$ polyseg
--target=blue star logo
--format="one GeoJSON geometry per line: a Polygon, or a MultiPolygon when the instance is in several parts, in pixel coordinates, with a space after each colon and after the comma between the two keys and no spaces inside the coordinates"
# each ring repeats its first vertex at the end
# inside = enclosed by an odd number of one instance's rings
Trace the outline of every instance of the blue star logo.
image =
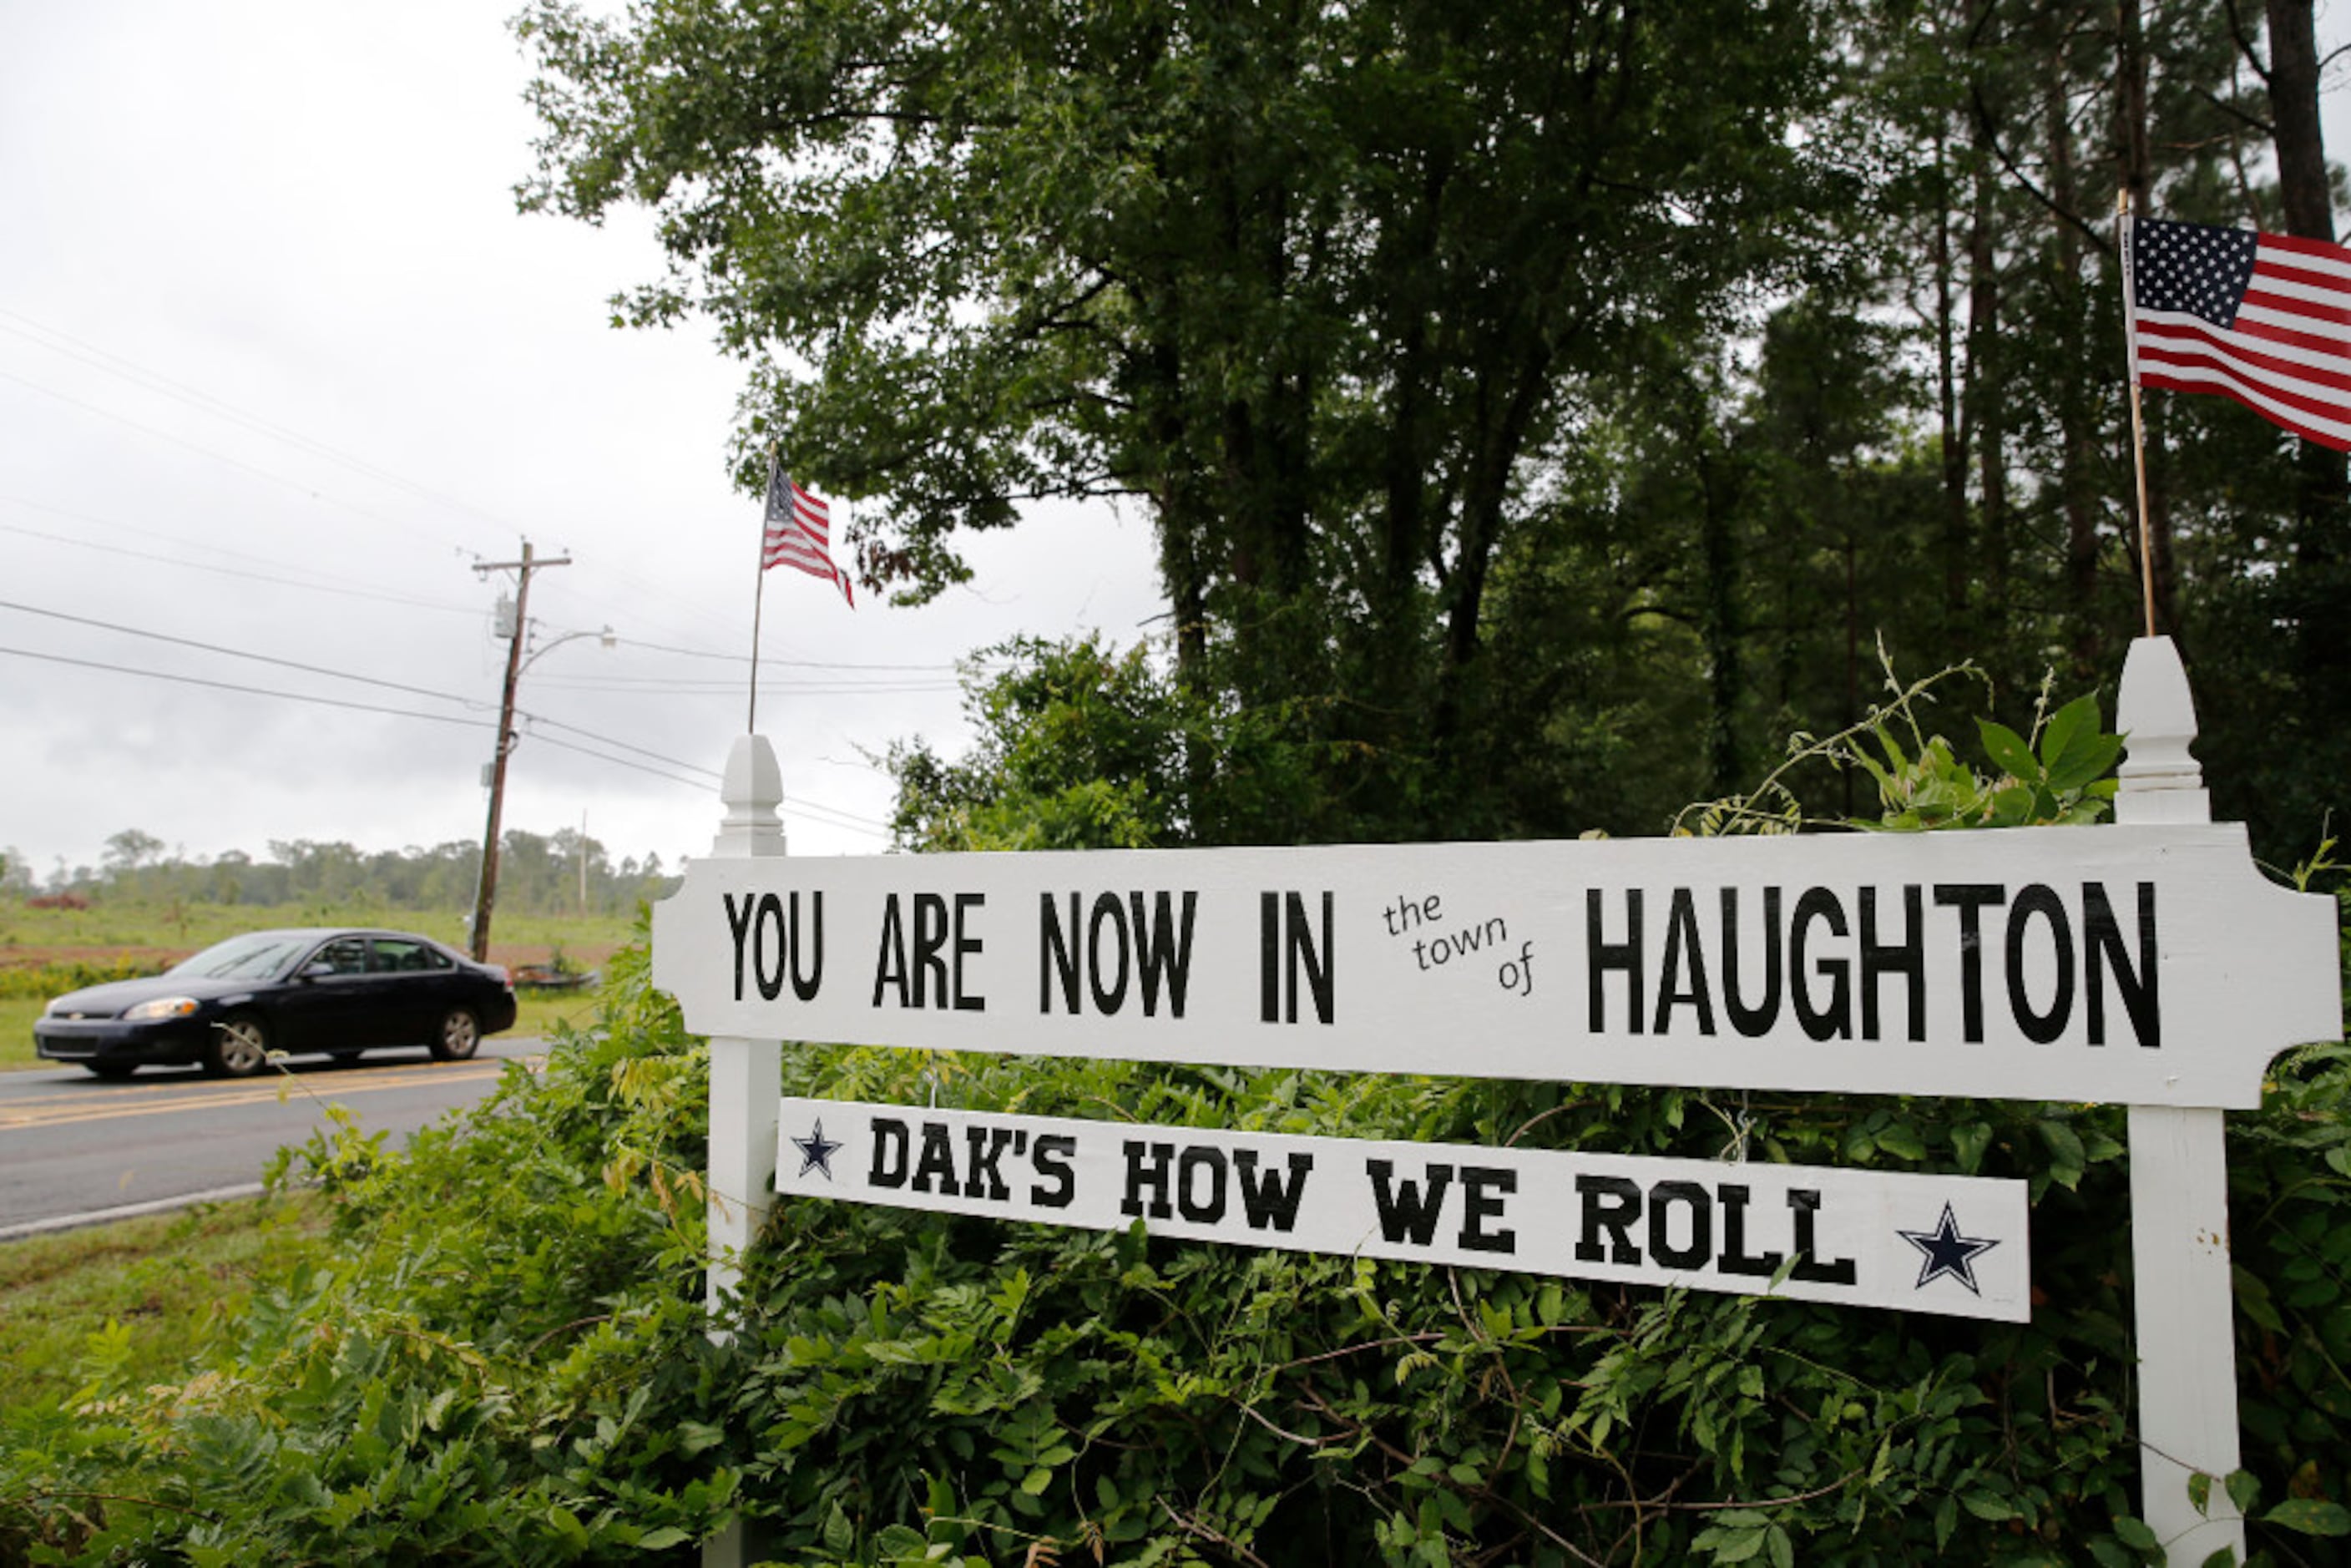
{"type": "Polygon", "coordinates": [[[796,1137],[789,1140],[801,1153],[803,1159],[798,1174],[804,1176],[812,1169],[820,1172],[829,1182],[835,1177],[830,1162],[832,1155],[844,1146],[841,1143],[826,1139],[820,1118],[815,1122],[810,1136],[803,1138],[796,1137]]]}
{"type": "Polygon", "coordinates": [[[1938,1277],[1948,1276],[1957,1280],[1973,1294],[1981,1295],[1971,1262],[1977,1256],[1999,1245],[1998,1239],[1967,1238],[1960,1234],[1951,1204],[1946,1203],[1938,1227],[1931,1231],[1897,1230],[1898,1234],[1921,1254],[1922,1263],[1914,1289],[1921,1289],[1938,1277]]]}

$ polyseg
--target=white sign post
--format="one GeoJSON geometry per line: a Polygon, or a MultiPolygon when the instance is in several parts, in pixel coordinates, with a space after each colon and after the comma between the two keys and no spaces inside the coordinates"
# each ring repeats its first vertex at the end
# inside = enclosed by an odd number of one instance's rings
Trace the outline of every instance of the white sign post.
{"type": "MultiPolygon", "coordinates": [[[[707,1168],[705,1178],[706,1250],[705,1300],[716,1339],[726,1336],[724,1301],[741,1281],[740,1260],[772,1208],[780,1089],[780,1039],[715,1034],[709,1038],[707,1168]]],[[[734,743],[722,777],[722,799],[726,810],[711,852],[716,861],[747,861],[783,856],[787,847],[778,812],[782,799],[780,769],[766,738],[749,735],[734,743]]],[[[739,1568],[750,1559],[745,1525],[739,1519],[703,1544],[705,1568],[739,1568]]]]}
{"type": "Polygon", "coordinates": [[[2283,1049],[2340,1033],[2333,901],[2275,887],[2253,868],[2242,826],[2209,822],[2186,681],[2168,640],[2140,640],[2126,663],[2117,724],[2130,736],[2115,826],[1928,834],[784,859],[779,778],[764,739],[739,740],[726,774],[726,831],[653,915],[653,979],[712,1041],[713,1301],[765,1208],[778,1134],[780,1039],[1016,1053],[1579,1082],[2099,1102],[2129,1104],[2146,1516],[2178,1563],[2244,1541],[2220,1485],[2238,1457],[2220,1107],[2257,1108],[2268,1063],[2283,1049]],[[2189,1506],[2187,1479],[2213,1476],[2210,1518],[2189,1506]]]}
{"type": "MultiPolygon", "coordinates": [[[[781,1051],[780,1037],[715,1033],[710,1036],[708,1167],[705,1197],[710,1260],[705,1300],[714,1315],[740,1279],[739,1254],[747,1247],[771,1207],[781,1051]]],[[[713,861],[755,862],[785,855],[786,843],[778,810],[782,799],[780,770],[764,738],[747,736],[736,742],[723,775],[722,798],[728,809],[713,848],[713,861]]]]}
{"type": "MultiPolygon", "coordinates": [[[[2200,1563],[2224,1547],[2241,1563],[2248,1548],[2242,1518],[2221,1482],[2240,1463],[2223,1113],[2218,1107],[2131,1103],[2128,1109],[2134,1292],[2144,1515],[2173,1564],[2200,1563]],[[2193,1507],[2189,1482],[2199,1472],[2210,1478],[2206,1511],[2193,1507]]],[[[2116,805],[2118,824],[2200,824],[2210,822],[2209,797],[2189,747],[2197,731],[2190,691],[2175,648],[2168,639],[2138,639],[2127,655],[2118,701],[2117,727],[2129,737],[2129,758],[2121,769],[2116,805]]],[[[2339,1014],[2325,1035],[2339,1032],[2339,1014]]],[[[2319,970],[2334,981],[2332,965],[2319,970]]]]}

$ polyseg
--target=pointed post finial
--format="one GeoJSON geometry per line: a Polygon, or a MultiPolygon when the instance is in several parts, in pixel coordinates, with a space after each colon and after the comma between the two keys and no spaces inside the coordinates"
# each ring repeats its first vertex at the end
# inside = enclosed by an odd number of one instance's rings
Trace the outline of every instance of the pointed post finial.
{"type": "Polygon", "coordinates": [[[747,734],[734,741],[724,772],[721,792],[725,811],[719,831],[714,840],[712,854],[720,858],[781,856],[787,852],[785,835],[778,810],[783,800],[780,768],[768,738],[747,734]]]}
{"type": "Polygon", "coordinates": [[[2210,821],[2209,796],[2203,788],[2200,766],[2189,750],[2198,732],[2192,695],[2177,648],[2170,637],[2142,637],[2133,641],[2126,660],[2116,705],[2116,727],[2126,736],[2126,758],[2118,769],[2116,821],[2124,823],[2210,821]]]}

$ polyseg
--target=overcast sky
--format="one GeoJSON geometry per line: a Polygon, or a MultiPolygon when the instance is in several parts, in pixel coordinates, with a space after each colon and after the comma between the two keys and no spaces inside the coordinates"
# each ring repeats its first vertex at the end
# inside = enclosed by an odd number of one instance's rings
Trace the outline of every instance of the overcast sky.
{"type": "MultiPolygon", "coordinates": [[[[574,562],[537,576],[529,604],[542,653],[523,677],[522,707],[568,728],[528,726],[511,768],[506,823],[547,834],[584,821],[613,855],[702,853],[716,823],[716,770],[743,724],[758,504],[729,487],[724,456],[740,373],[696,327],[666,335],[611,329],[605,301],[661,270],[645,225],[626,219],[603,229],[514,212],[534,130],[504,0],[424,0],[366,7],[295,0],[0,0],[0,840],[47,876],[57,863],[99,864],[109,836],[135,827],[190,858],[297,839],[347,840],[369,851],[480,838],[503,645],[492,639],[493,604],[510,580],[472,570],[533,546],[574,562]],[[165,674],[433,716],[403,716],[164,680],[165,674]]],[[[964,747],[952,661],[1016,632],[1138,638],[1164,609],[1141,517],[1071,508],[970,545],[976,582],[920,611],[843,605],[826,585],[779,570],[768,577],[760,726],[778,745],[795,853],[870,853],[884,848],[889,782],[863,760],[900,737],[964,747]]],[[[2346,146],[2343,92],[2327,92],[2330,148],[2346,146]]],[[[2340,17],[2321,16],[2322,49],[2340,40],[2340,17]]]]}
{"type": "MultiPolygon", "coordinates": [[[[0,0],[0,840],[37,870],[99,862],[109,836],[136,827],[192,858],[306,838],[383,849],[480,838],[504,645],[492,639],[493,604],[512,579],[472,570],[533,547],[574,563],[536,575],[528,606],[544,652],[523,675],[521,706],[571,728],[528,727],[510,766],[506,824],[545,833],[581,823],[618,857],[705,852],[716,823],[716,772],[744,720],[759,505],[729,487],[725,452],[741,373],[697,327],[665,334],[611,329],[606,299],[660,273],[648,225],[517,216],[511,188],[531,170],[524,66],[498,0],[423,0],[365,7],[298,0],[0,0]],[[413,718],[164,681],[162,674],[435,716],[413,718]],[[611,625],[620,643],[549,643],[611,625]]],[[[956,752],[965,744],[952,662],[1007,635],[1098,629],[1124,645],[1164,609],[1142,518],[1072,508],[974,545],[975,583],[923,610],[897,610],[782,570],[768,574],[759,718],[783,760],[793,852],[867,854],[885,848],[890,785],[862,757],[920,734],[956,752]]]]}

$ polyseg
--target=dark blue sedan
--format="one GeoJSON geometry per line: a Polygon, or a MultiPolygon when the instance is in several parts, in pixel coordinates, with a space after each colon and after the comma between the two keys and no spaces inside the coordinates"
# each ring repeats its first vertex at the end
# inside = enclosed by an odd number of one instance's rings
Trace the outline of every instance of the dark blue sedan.
{"type": "Polygon", "coordinates": [[[423,1044],[444,1061],[470,1059],[484,1036],[512,1027],[517,1011],[514,989],[504,969],[475,962],[425,936],[381,930],[304,928],[252,933],[215,944],[157,977],[101,984],[57,998],[34,1026],[40,1057],[79,1064],[101,1077],[126,1077],[142,1064],[198,1064],[213,1075],[241,1077],[261,1071],[274,1052],[354,1055],[369,1048],[423,1044]]]}

